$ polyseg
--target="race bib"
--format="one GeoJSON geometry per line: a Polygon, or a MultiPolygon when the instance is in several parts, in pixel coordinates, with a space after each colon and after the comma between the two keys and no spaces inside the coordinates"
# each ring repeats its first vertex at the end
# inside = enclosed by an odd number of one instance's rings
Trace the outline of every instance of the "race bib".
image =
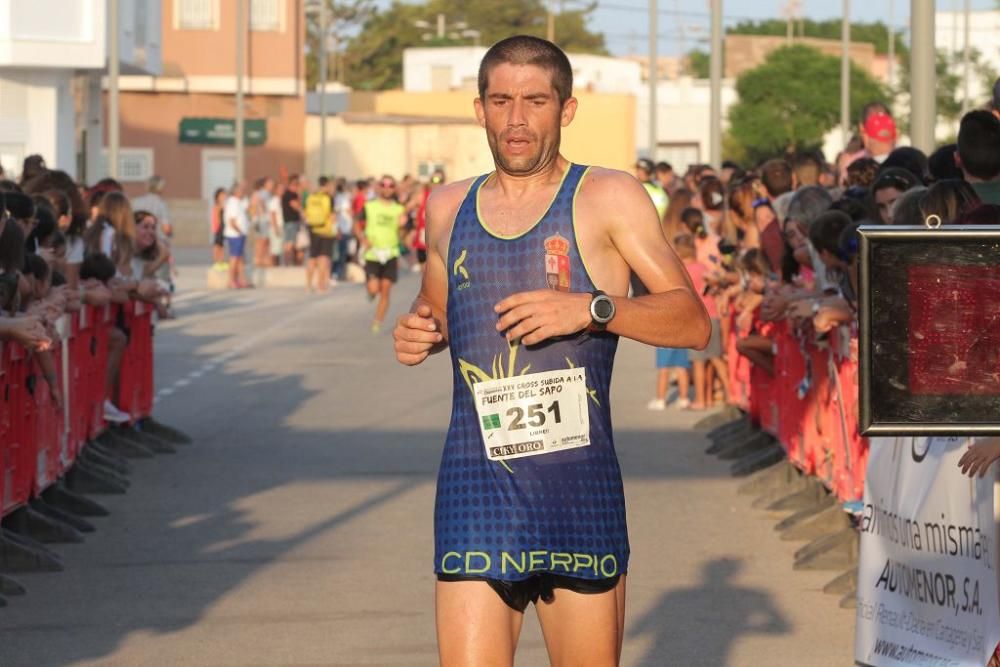
{"type": "Polygon", "coordinates": [[[474,385],[474,393],[483,441],[488,459],[495,461],[540,455],[590,445],[590,436],[586,371],[583,367],[535,373],[514,377],[483,381],[474,385]]]}

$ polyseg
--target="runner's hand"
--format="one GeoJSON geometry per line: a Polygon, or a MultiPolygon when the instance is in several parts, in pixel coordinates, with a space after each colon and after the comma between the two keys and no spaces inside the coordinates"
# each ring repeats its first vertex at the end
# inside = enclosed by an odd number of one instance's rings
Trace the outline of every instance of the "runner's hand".
{"type": "Polygon", "coordinates": [[[586,293],[570,293],[549,289],[543,289],[515,294],[497,303],[493,310],[500,316],[495,328],[499,331],[506,331],[506,337],[508,341],[520,340],[525,345],[537,344],[554,337],[574,334],[588,327],[591,322],[590,307],[591,295],[586,293]]]}
{"type": "Polygon", "coordinates": [[[443,336],[437,324],[433,318],[431,308],[426,305],[419,305],[414,313],[409,313],[399,317],[393,333],[394,343],[397,359],[402,364],[411,366],[421,363],[430,353],[433,347],[443,341],[443,336]]]}
{"type": "Polygon", "coordinates": [[[978,476],[983,477],[992,463],[1000,458],[1000,440],[990,439],[984,442],[975,443],[965,452],[958,462],[958,466],[962,469],[962,473],[972,477],[978,476]]]}

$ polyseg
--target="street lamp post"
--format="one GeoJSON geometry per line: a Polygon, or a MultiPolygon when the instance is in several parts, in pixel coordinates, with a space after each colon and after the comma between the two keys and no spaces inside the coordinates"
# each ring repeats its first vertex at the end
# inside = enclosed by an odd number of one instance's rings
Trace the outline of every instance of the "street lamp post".
{"type": "Polygon", "coordinates": [[[319,106],[320,112],[320,134],[319,171],[320,175],[326,175],[327,130],[326,125],[326,104],[327,68],[327,15],[326,0],[320,0],[319,14],[320,20],[320,44],[319,48],[320,60],[319,64],[320,74],[319,106]]]}
{"type": "Polygon", "coordinates": [[[236,82],[235,105],[235,135],[234,139],[236,156],[236,172],[235,177],[237,182],[243,182],[245,170],[244,129],[244,94],[243,89],[244,81],[245,49],[246,27],[245,7],[246,0],[236,0],[236,82]]]}
{"type": "Polygon", "coordinates": [[[658,108],[657,92],[658,74],[658,39],[657,16],[658,12],[656,0],[649,0],[649,57],[648,76],[649,96],[648,147],[649,159],[655,162],[658,143],[657,112],[658,108]]]}
{"type": "Polygon", "coordinates": [[[935,4],[924,0],[911,0],[911,68],[910,95],[911,117],[911,137],[912,145],[928,154],[934,150],[935,145],[934,131],[936,111],[935,28],[935,4]]]}
{"type": "Polygon", "coordinates": [[[119,176],[120,129],[119,80],[120,61],[119,34],[119,0],[110,0],[108,6],[109,15],[108,22],[109,39],[108,44],[108,159],[108,175],[116,180],[119,176]]]}
{"type": "Polygon", "coordinates": [[[850,137],[850,6],[850,0],[843,0],[842,35],[842,44],[840,82],[840,114],[842,142],[845,147],[850,137]]]}
{"type": "Polygon", "coordinates": [[[711,0],[711,36],[710,61],[710,164],[716,168],[720,168],[722,151],[721,112],[721,83],[723,66],[722,57],[723,41],[722,18],[722,0],[711,0]]]}

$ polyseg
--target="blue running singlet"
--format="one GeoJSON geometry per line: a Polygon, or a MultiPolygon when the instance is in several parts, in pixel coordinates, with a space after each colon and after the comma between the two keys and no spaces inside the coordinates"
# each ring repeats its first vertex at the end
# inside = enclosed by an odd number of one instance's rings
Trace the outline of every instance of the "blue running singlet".
{"type": "Polygon", "coordinates": [[[609,387],[618,339],[616,335],[581,333],[530,346],[509,343],[495,328],[498,317],[493,308],[500,300],[519,292],[549,288],[588,293],[596,290],[580,255],[574,228],[574,198],[587,167],[571,164],[548,210],[536,224],[518,236],[502,237],[487,230],[478,215],[478,193],[488,174],[475,179],[456,216],[447,252],[448,286],[447,318],[454,377],[453,409],[438,478],[435,512],[435,573],[516,581],[544,572],[593,580],[626,574],[629,554],[622,479],[612,439],[609,387]],[[476,411],[476,383],[511,377],[585,367],[585,392],[578,389],[577,415],[589,414],[590,445],[497,461],[488,459],[482,428],[500,427],[476,411]]]}

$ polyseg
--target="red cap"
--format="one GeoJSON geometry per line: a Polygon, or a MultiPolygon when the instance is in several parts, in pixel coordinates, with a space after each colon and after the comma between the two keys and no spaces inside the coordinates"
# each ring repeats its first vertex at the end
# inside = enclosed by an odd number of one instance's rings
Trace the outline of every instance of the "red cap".
{"type": "Polygon", "coordinates": [[[897,134],[896,126],[892,117],[883,112],[877,112],[868,117],[864,124],[864,131],[866,135],[873,139],[881,141],[895,141],[897,134]]]}

